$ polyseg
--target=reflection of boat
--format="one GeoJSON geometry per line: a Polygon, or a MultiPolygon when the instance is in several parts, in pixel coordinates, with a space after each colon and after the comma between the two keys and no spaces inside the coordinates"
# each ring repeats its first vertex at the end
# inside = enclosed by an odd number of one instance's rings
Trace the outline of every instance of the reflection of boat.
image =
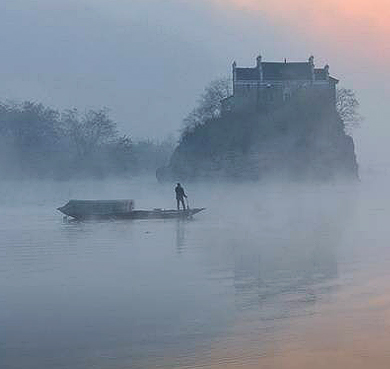
{"type": "Polygon", "coordinates": [[[90,219],[167,219],[180,218],[182,219],[189,218],[205,209],[206,208],[196,208],[184,210],[168,210],[164,209],[142,210],[133,210],[134,202],[131,200],[70,200],[67,204],[62,207],[56,208],[64,214],[79,220],[90,219]]]}

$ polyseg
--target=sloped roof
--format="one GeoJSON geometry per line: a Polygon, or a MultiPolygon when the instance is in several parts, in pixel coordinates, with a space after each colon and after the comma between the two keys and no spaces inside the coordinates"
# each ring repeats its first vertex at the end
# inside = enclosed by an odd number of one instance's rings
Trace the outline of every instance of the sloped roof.
{"type": "MultiPolygon", "coordinates": [[[[266,81],[311,80],[312,78],[312,66],[310,62],[263,62],[261,63],[263,74],[263,80],[266,81]]],[[[236,80],[241,81],[258,81],[260,78],[259,71],[256,66],[251,68],[236,68],[236,80]]],[[[314,68],[314,76],[316,81],[326,81],[328,76],[326,68],[314,68]]],[[[328,77],[336,84],[338,80],[330,76],[328,77]]]]}
{"type": "MultiPolygon", "coordinates": [[[[311,80],[312,76],[311,68],[312,68],[310,63],[306,62],[286,63],[282,62],[262,62],[263,78],[265,80],[311,80]]],[[[236,68],[236,76],[237,80],[259,80],[260,78],[258,69],[256,68],[236,68]]]]}
{"type": "Polygon", "coordinates": [[[259,72],[257,68],[236,68],[236,76],[237,80],[258,80],[260,79],[259,72]]]}
{"type": "Polygon", "coordinates": [[[311,80],[312,76],[312,68],[310,63],[306,62],[287,63],[273,62],[262,62],[263,76],[263,80],[311,80]]]}

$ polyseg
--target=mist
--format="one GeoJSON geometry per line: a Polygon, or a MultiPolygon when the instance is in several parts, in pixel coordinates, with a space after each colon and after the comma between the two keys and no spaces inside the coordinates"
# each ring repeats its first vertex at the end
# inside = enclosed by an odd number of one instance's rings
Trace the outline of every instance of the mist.
{"type": "Polygon", "coordinates": [[[51,1],[3,0],[0,5],[0,32],[3,36],[0,69],[0,356],[1,368],[190,368],[348,368],[388,368],[389,265],[388,136],[389,99],[386,39],[390,31],[386,21],[390,6],[379,0],[369,9],[364,2],[328,2],[232,0],[226,1],[91,0],[51,1]],[[153,215],[171,213],[177,218],[126,219],[117,214],[86,220],[71,219],[57,210],[71,200],[134,200],[134,209],[153,215]],[[301,68],[305,84],[294,75],[280,73],[274,87],[262,73],[267,68],[301,68]],[[186,210],[176,210],[175,183],[180,182],[187,196],[186,210]],[[336,94],[348,92],[351,121],[341,113],[336,94]],[[237,95],[237,68],[241,69],[243,96],[237,95]],[[288,80],[287,89],[278,91],[278,78],[288,80]],[[307,81],[324,89],[314,93],[307,81]],[[206,208],[192,217],[191,209],[206,208]]]}
{"type": "MultiPolygon", "coordinates": [[[[253,367],[260,354],[265,360],[273,354],[268,346],[275,345],[286,355],[291,335],[296,335],[302,351],[310,341],[311,329],[300,332],[313,319],[326,318],[328,309],[336,309],[339,319],[344,313],[345,303],[353,312],[354,306],[347,298],[351,288],[360,289],[362,280],[382,280],[387,267],[386,224],[380,220],[386,215],[385,204],[380,199],[385,188],[370,184],[356,186],[352,184],[310,185],[279,183],[255,184],[185,184],[190,206],[207,205],[207,210],[190,221],[177,220],[64,222],[54,209],[71,198],[88,199],[135,198],[137,208],[173,208],[175,203],[172,185],[157,184],[154,177],[130,180],[97,180],[1,182],[1,225],[2,243],[1,284],[6,300],[1,310],[1,324],[7,333],[1,340],[6,346],[5,367],[24,367],[38,368],[45,365],[81,368],[91,364],[116,368],[128,365],[135,368],[173,366],[218,365],[228,359],[233,367],[253,367]]],[[[378,290],[369,300],[383,298],[378,290]]],[[[366,302],[364,296],[357,295],[359,304],[366,302]]]]}

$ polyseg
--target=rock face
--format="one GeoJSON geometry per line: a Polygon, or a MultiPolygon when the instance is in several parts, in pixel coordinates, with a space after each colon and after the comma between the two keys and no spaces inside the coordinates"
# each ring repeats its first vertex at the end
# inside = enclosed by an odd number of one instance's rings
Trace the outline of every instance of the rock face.
{"type": "Polygon", "coordinates": [[[275,110],[269,111],[248,111],[237,113],[230,113],[189,130],[183,135],[179,144],[171,158],[169,166],[157,170],[157,177],[160,181],[183,180],[265,180],[270,179],[327,181],[340,178],[345,179],[358,179],[358,171],[353,140],[345,132],[343,123],[334,106],[322,104],[321,100],[315,97],[300,96],[275,110]]]}

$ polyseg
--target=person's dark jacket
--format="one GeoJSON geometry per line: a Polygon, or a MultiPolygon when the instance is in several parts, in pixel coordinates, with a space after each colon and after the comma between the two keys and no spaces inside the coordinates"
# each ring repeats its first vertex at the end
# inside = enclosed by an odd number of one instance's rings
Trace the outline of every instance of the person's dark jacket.
{"type": "Polygon", "coordinates": [[[185,197],[187,197],[184,191],[183,187],[179,186],[176,186],[175,190],[176,194],[176,199],[180,200],[184,198],[185,197]]]}

